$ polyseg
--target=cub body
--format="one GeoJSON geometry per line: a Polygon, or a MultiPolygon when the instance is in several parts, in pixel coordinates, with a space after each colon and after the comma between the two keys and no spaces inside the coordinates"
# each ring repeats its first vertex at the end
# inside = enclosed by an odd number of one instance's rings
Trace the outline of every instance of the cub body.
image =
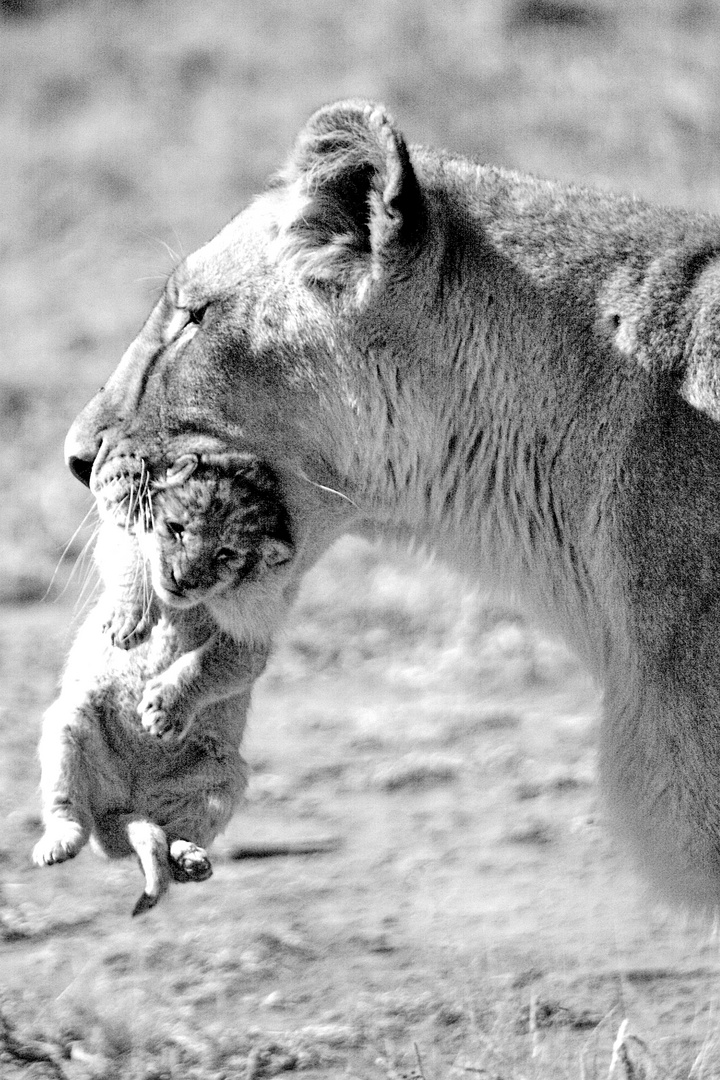
{"type": "Polygon", "coordinates": [[[176,473],[131,505],[140,527],[124,528],[109,513],[101,525],[95,555],[106,588],[72,644],[59,697],[44,716],[40,747],[45,833],[34,849],[35,862],[48,864],[74,857],[90,836],[110,858],[137,854],[147,882],[134,914],[152,908],[171,880],[203,880],[212,872],[205,848],[226,825],[246,784],[246,768],[239,751],[252,684],[265,667],[270,641],[261,621],[233,625],[245,635],[235,638],[217,622],[210,606],[226,605],[228,592],[243,591],[252,603],[266,573],[291,557],[292,548],[283,515],[268,493],[248,485],[246,473],[223,475],[186,458],[180,485],[176,473]]]}

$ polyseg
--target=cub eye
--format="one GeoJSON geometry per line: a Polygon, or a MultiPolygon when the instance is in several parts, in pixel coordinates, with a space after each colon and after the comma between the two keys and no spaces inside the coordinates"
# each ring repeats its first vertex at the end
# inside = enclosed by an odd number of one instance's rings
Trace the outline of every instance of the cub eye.
{"type": "Polygon", "coordinates": [[[193,309],[188,309],[187,315],[189,323],[195,325],[201,325],[209,306],[210,305],[206,304],[193,309]]]}
{"type": "Polygon", "coordinates": [[[215,557],[218,562],[225,564],[239,558],[238,552],[228,547],[222,547],[216,552],[215,557]]]}

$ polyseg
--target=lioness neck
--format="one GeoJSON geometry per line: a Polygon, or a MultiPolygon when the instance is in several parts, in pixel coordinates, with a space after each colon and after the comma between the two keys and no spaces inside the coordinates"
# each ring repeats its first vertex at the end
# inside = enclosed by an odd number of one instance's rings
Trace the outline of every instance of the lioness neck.
{"type": "Polygon", "coordinates": [[[437,280],[436,291],[417,296],[418,273],[400,303],[387,296],[369,310],[353,340],[363,343],[346,369],[357,373],[357,383],[348,385],[356,436],[346,449],[352,496],[382,530],[412,535],[493,588],[524,595],[542,615],[552,608],[558,628],[586,640],[588,654],[607,649],[608,630],[593,583],[599,529],[610,527],[601,512],[598,477],[610,469],[622,443],[623,398],[630,390],[586,336],[562,325],[515,268],[489,247],[469,208],[439,189],[434,198],[445,225],[433,273],[423,266],[422,280],[437,280]],[[615,410],[599,432],[600,401],[615,401],[615,410]],[[374,369],[368,379],[368,356],[374,369]]]}

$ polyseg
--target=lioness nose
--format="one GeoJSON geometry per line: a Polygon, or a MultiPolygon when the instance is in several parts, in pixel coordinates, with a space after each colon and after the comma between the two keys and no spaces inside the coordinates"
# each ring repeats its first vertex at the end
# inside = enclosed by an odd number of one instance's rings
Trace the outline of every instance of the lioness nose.
{"type": "Polygon", "coordinates": [[[72,474],[85,485],[89,486],[94,463],[101,449],[104,437],[111,425],[109,421],[113,420],[115,415],[109,412],[104,393],[101,389],[76,417],[67,434],[64,446],[65,460],[72,474]]]}
{"type": "Polygon", "coordinates": [[[76,456],[69,456],[67,459],[67,464],[72,474],[85,485],[89,487],[93,462],[76,456]]]}
{"type": "Polygon", "coordinates": [[[64,449],[66,463],[72,474],[85,485],[89,487],[93,464],[99,449],[99,440],[93,440],[92,446],[88,445],[88,441],[80,436],[74,424],[70,429],[66,438],[64,449]]]}

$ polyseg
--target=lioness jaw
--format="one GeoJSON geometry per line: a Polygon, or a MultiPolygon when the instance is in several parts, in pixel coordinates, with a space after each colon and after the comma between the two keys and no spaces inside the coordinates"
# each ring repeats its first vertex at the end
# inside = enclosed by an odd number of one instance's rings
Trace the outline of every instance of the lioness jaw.
{"type": "Polygon", "coordinates": [[[421,537],[465,569],[522,590],[535,611],[576,646],[606,688],[601,767],[609,812],[666,892],[713,907],[720,896],[720,663],[716,641],[720,612],[720,366],[718,362],[720,221],[510,173],[420,148],[410,149],[381,105],[345,101],[316,112],[301,133],[289,162],[263,195],[174,271],[161,300],[105,387],[78,416],[66,439],[67,464],[87,484],[98,464],[129,450],[161,468],[198,440],[255,454],[278,474],[303,557],[296,560],[298,574],[318,556],[339,531],[364,524],[421,537]]]}

